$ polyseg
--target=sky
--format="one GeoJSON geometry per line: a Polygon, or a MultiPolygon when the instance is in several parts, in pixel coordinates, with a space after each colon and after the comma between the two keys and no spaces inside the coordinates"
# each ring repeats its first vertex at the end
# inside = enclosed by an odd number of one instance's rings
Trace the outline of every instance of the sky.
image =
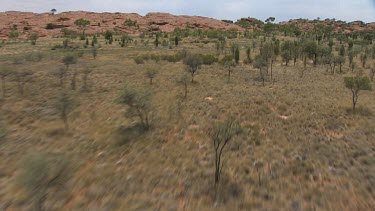
{"type": "Polygon", "coordinates": [[[144,15],[150,12],[166,12],[177,15],[196,15],[210,17],[218,19],[236,20],[242,17],[254,17],[263,20],[271,16],[276,17],[276,22],[299,18],[314,19],[318,17],[322,19],[330,18],[334,18],[338,20],[349,21],[361,20],[365,22],[375,22],[375,0],[266,0],[262,1],[256,0],[162,0],[0,0],[0,11],[18,11],[39,12],[37,13],[47,12],[54,8],[59,12],[80,10],[98,12],[115,12],[136,13],[144,15]]]}

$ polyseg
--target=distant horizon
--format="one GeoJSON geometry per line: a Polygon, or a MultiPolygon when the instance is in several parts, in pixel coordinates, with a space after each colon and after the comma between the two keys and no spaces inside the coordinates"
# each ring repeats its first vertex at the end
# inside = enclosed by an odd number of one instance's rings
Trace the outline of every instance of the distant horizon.
{"type": "Polygon", "coordinates": [[[301,18],[312,20],[317,19],[319,16],[321,20],[330,19],[342,20],[346,22],[361,21],[366,23],[375,22],[375,0],[359,0],[355,1],[343,0],[307,0],[303,1],[297,0],[281,0],[283,1],[271,0],[260,4],[255,0],[232,0],[234,1],[221,0],[211,1],[213,0],[202,1],[192,0],[188,2],[180,0],[176,0],[172,2],[165,0],[157,0],[150,2],[146,0],[131,1],[127,0],[107,0],[105,5],[101,0],[90,0],[83,2],[71,0],[56,0],[52,1],[44,0],[35,0],[31,1],[25,0],[0,0],[2,4],[0,12],[13,11],[41,13],[49,12],[53,7],[58,13],[80,11],[103,13],[136,13],[143,16],[149,13],[156,12],[169,13],[175,15],[199,16],[212,18],[220,20],[230,20],[235,21],[241,18],[248,17],[253,17],[263,21],[271,16],[276,18],[275,23],[301,18]]]}

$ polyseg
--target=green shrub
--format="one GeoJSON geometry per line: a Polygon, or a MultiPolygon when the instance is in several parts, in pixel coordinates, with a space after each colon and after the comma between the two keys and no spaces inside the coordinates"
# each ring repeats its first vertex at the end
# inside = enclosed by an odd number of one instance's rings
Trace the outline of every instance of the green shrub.
{"type": "Polygon", "coordinates": [[[200,54],[201,60],[202,58],[202,63],[206,65],[211,65],[216,62],[218,62],[218,58],[211,54],[200,54]]]}
{"type": "Polygon", "coordinates": [[[121,92],[119,96],[116,100],[117,103],[122,104],[129,106],[128,110],[127,111],[127,115],[130,117],[137,117],[140,119],[140,123],[142,127],[146,130],[150,128],[152,120],[152,93],[150,90],[146,89],[135,89],[127,85],[126,84],[124,88],[121,92]]]}
{"type": "Polygon", "coordinates": [[[49,23],[46,25],[46,29],[50,30],[51,29],[55,29],[60,27],[58,26],[57,25],[52,23],[51,23],[49,23]]]}
{"type": "Polygon", "coordinates": [[[40,62],[43,58],[43,53],[39,52],[33,52],[35,53],[30,53],[25,56],[26,61],[35,62],[40,62]]]}
{"type": "Polygon", "coordinates": [[[136,64],[144,64],[144,61],[142,57],[138,56],[134,58],[134,60],[136,64]]]}
{"type": "Polygon", "coordinates": [[[21,161],[19,165],[19,170],[16,179],[18,185],[26,190],[28,194],[29,198],[28,199],[33,203],[34,209],[32,210],[44,210],[44,202],[47,196],[49,197],[50,188],[54,187],[54,193],[59,189],[56,187],[61,187],[67,182],[70,177],[70,164],[68,160],[64,158],[60,157],[52,161],[48,159],[46,155],[39,153],[30,153],[25,156],[21,161]]]}

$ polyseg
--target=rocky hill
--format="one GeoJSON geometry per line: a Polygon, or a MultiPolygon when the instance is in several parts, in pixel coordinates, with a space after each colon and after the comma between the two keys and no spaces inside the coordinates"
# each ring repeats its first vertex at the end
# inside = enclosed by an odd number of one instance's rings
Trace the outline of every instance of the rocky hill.
{"type": "Polygon", "coordinates": [[[345,33],[349,33],[354,31],[371,30],[375,30],[375,22],[369,23],[365,23],[361,21],[356,21],[350,22],[348,23],[343,21],[329,20],[314,20],[298,19],[294,19],[296,20],[292,20],[284,22],[279,23],[280,25],[287,24],[291,24],[296,25],[301,29],[306,31],[307,30],[312,30],[316,24],[322,24],[326,26],[332,26],[335,30],[336,32],[341,30],[345,33]]]}
{"type": "MultiPolygon", "coordinates": [[[[243,31],[243,28],[231,22],[218,20],[212,18],[197,16],[178,16],[166,13],[149,13],[144,16],[134,13],[98,13],[81,11],[71,12],[65,12],[57,14],[45,13],[37,14],[39,13],[10,11],[0,13],[0,39],[7,39],[10,32],[15,29],[20,34],[20,38],[26,38],[30,33],[37,32],[41,37],[50,36],[61,36],[61,28],[66,28],[70,30],[79,31],[83,30],[74,24],[74,21],[80,18],[86,19],[90,21],[90,25],[85,28],[86,32],[90,34],[93,33],[104,32],[107,30],[115,30],[135,34],[145,31],[160,31],[171,32],[177,27],[183,28],[202,29],[223,29],[227,30],[233,28],[243,31]],[[131,24],[123,24],[127,19],[131,20],[131,24]],[[46,29],[47,24],[51,23],[52,29],[46,29]]],[[[375,30],[375,23],[365,24],[359,21],[348,23],[337,21],[319,21],[325,24],[334,26],[337,29],[343,29],[347,32],[355,30],[375,30]]],[[[315,21],[298,19],[280,23],[281,24],[295,24],[306,30],[314,27],[315,21]]]]}

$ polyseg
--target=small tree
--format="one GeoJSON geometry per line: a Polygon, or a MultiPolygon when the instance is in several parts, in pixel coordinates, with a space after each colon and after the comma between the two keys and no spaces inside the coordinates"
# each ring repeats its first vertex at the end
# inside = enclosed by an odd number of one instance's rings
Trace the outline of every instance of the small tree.
{"type": "Polygon", "coordinates": [[[105,34],[105,40],[106,40],[110,43],[108,44],[112,44],[113,38],[113,32],[111,31],[106,31],[105,34]]]}
{"type": "Polygon", "coordinates": [[[251,57],[251,49],[252,48],[248,47],[246,49],[246,58],[244,62],[246,64],[251,64],[253,61],[251,57]]]}
{"type": "Polygon", "coordinates": [[[122,91],[116,101],[118,103],[127,105],[129,107],[127,113],[128,116],[131,117],[137,116],[140,120],[141,126],[146,130],[150,129],[152,120],[152,104],[151,102],[152,98],[152,94],[150,90],[142,89],[144,90],[137,90],[128,86],[129,85],[125,85],[124,89],[122,91]]]}
{"type": "Polygon", "coordinates": [[[5,83],[6,77],[7,77],[12,74],[11,70],[5,67],[1,67],[3,68],[0,68],[0,77],[2,81],[2,93],[4,99],[6,95],[6,90],[5,83]]]}
{"type": "Polygon", "coordinates": [[[339,65],[339,72],[342,73],[342,66],[345,62],[345,60],[346,60],[344,56],[337,56],[333,59],[335,60],[334,62],[339,65]]]}
{"type": "Polygon", "coordinates": [[[177,47],[179,43],[179,39],[177,35],[175,37],[175,44],[177,47]]]}
{"type": "Polygon", "coordinates": [[[92,53],[93,59],[96,59],[97,55],[97,48],[95,47],[92,48],[92,53]]]}
{"type": "Polygon", "coordinates": [[[194,76],[195,74],[198,70],[202,64],[203,62],[201,56],[197,54],[188,54],[184,60],[185,61],[183,61],[186,66],[187,71],[191,74],[191,81],[193,84],[194,80],[194,76]]]}
{"type": "Polygon", "coordinates": [[[51,9],[51,11],[50,11],[53,16],[57,11],[56,9],[55,9],[51,9]]]}
{"type": "Polygon", "coordinates": [[[69,129],[68,118],[69,114],[73,111],[75,104],[75,102],[72,97],[71,94],[63,90],[58,94],[56,101],[56,108],[60,114],[60,116],[63,122],[64,122],[65,130],[66,131],[70,130],[69,129]]]}
{"type": "Polygon", "coordinates": [[[372,89],[370,79],[367,77],[363,77],[358,74],[357,76],[353,77],[345,77],[344,79],[345,87],[351,90],[352,94],[353,113],[355,113],[356,106],[358,99],[359,92],[362,90],[370,90],[372,89]]]}
{"type": "Polygon", "coordinates": [[[366,53],[362,53],[360,56],[361,64],[362,64],[362,68],[365,68],[367,60],[367,58],[368,58],[366,53]]]}
{"type": "Polygon", "coordinates": [[[85,68],[82,72],[83,76],[82,74],[82,80],[83,84],[81,88],[81,89],[83,92],[87,92],[89,90],[88,85],[88,80],[90,73],[94,70],[91,68],[85,68]]]}
{"type": "Polygon", "coordinates": [[[61,67],[57,69],[52,71],[52,73],[53,75],[58,77],[59,79],[59,83],[60,87],[64,87],[64,82],[66,75],[67,69],[62,67],[61,67]]]}
{"type": "Polygon", "coordinates": [[[44,203],[49,194],[51,188],[54,188],[54,192],[55,191],[64,186],[65,183],[69,180],[70,176],[70,163],[67,159],[63,158],[54,159],[52,162],[48,160],[46,155],[39,153],[29,153],[22,159],[19,165],[19,170],[16,179],[17,185],[18,185],[26,190],[30,200],[31,200],[33,206],[33,210],[37,210],[39,211],[44,210],[44,203]]]}
{"type": "Polygon", "coordinates": [[[257,55],[255,58],[254,65],[253,63],[254,67],[254,68],[258,68],[260,72],[260,77],[262,81],[263,87],[264,85],[266,75],[266,71],[267,63],[266,59],[261,55],[257,55]]]}
{"type": "Polygon", "coordinates": [[[145,73],[146,77],[148,77],[150,80],[150,85],[154,84],[153,83],[153,78],[155,78],[158,73],[158,70],[154,68],[149,67],[146,71],[145,73]]]}
{"type": "Polygon", "coordinates": [[[18,85],[18,89],[21,96],[25,95],[24,94],[24,91],[26,83],[30,81],[31,81],[33,73],[31,70],[18,70],[14,73],[18,85]]]}
{"type": "Polygon", "coordinates": [[[177,80],[177,83],[184,85],[184,97],[186,100],[188,91],[187,85],[189,80],[190,80],[189,76],[190,78],[189,74],[185,73],[177,80]]]}
{"type": "Polygon", "coordinates": [[[156,37],[154,43],[155,47],[157,48],[159,44],[159,35],[157,32],[156,37]]]}
{"type": "Polygon", "coordinates": [[[224,66],[227,70],[228,72],[228,84],[230,81],[231,73],[232,73],[234,69],[232,68],[236,66],[236,65],[237,64],[232,61],[225,61],[224,66]]]}
{"type": "Polygon", "coordinates": [[[86,20],[82,18],[78,19],[74,22],[75,25],[81,28],[82,28],[82,34],[84,37],[85,31],[86,26],[90,24],[90,21],[88,20],[86,20]]]}
{"type": "Polygon", "coordinates": [[[286,65],[287,67],[291,58],[290,51],[288,50],[283,50],[281,54],[282,57],[286,65]]]}
{"type": "Polygon", "coordinates": [[[238,122],[232,117],[229,117],[228,119],[223,122],[218,122],[214,123],[212,127],[209,131],[209,136],[210,136],[213,143],[214,152],[215,156],[215,185],[218,185],[220,178],[223,166],[222,159],[223,151],[225,147],[233,138],[241,132],[240,126],[238,122]]]}
{"type": "Polygon", "coordinates": [[[240,54],[239,48],[237,45],[237,49],[236,47],[234,54],[234,59],[236,64],[239,64],[240,54]]]}
{"type": "MultiPolygon", "coordinates": [[[[77,60],[77,59],[76,55],[70,54],[71,55],[67,55],[63,58],[62,62],[66,65],[66,70],[68,73],[69,66],[73,64],[76,64],[77,60]]],[[[73,71],[72,76],[71,85],[71,89],[74,90],[75,90],[76,84],[76,78],[77,74],[76,71],[73,71]]]]}
{"type": "Polygon", "coordinates": [[[65,65],[67,70],[68,70],[70,65],[75,64],[76,64],[77,60],[77,57],[75,55],[71,54],[64,56],[62,60],[62,61],[65,65]]]}
{"type": "Polygon", "coordinates": [[[37,40],[39,37],[40,36],[36,33],[31,33],[28,38],[31,42],[32,45],[35,45],[37,40]]]}
{"type": "Polygon", "coordinates": [[[370,76],[372,82],[374,80],[375,72],[375,66],[373,66],[370,71],[370,76]]]}

